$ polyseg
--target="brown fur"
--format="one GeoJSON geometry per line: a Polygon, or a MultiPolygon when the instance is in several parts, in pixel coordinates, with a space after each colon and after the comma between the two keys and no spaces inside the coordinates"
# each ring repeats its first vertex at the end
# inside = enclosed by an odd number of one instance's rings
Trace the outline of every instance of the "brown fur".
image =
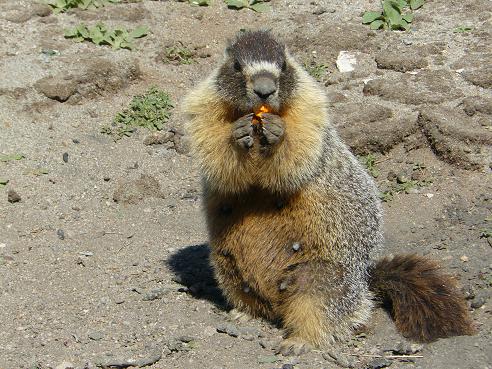
{"type": "MultiPolygon", "coordinates": [[[[227,79],[234,78],[233,69],[219,68],[188,95],[183,105],[189,119],[186,126],[191,139],[193,152],[201,169],[212,262],[218,282],[229,302],[239,311],[281,321],[290,336],[281,346],[282,353],[300,353],[309,345],[320,346],[345,338],[369,319],[372,303],[368,282],[372,251],[380,247],[382,240],[381,206],[374,181],[339,138],[329,119],[325,94],[299,64],[286,53],[287,69],[295,72],[295,84],[277,114],[285,125],[285,132],[279,143],[263,152],[257,136],[252,147],[245,150],[237,145],[232,135],[235,122],[244,114],[218,91],[217,82],[219,73],[228,73],[227,79]]],[[[436,273],[433,262],[422,262],[408,271],[404,268],[415,258],[397,259],[390,262],[385,259],[376,265],[372,286],[382,295],[392,299],[397,325],[410,336],[425,339],[452,334],[467,334],[472,332],[464,304],[449,283],[449,279],[436,273]]],[[[250,92],[246,82],[243,87],[228,90],[228,94],[235,94],[238,100],[250,92]]],[[[248,71],[259,67],[246,64],[242,78],[249,79],[248,71]]],[[[229,55],[222,66],[234,64],[229,55]]],[[[259,33],[254,37],[265,37],[264,33],[259,33]]]]}
{"type": "Polygon", "coordinates": [[[392,258],[382,258],[376,265],[371,278],[371,287],[383,301],[391,305],[391,313],[398,329],[404,336],[417,341],[428,342],[441,338],[459,335],[470,335],[475,333],[464,298],[457,288],[454,280],[449,276],[440,272],[440,268],[435,262],[417,255],[399,255],[392,258]]]}

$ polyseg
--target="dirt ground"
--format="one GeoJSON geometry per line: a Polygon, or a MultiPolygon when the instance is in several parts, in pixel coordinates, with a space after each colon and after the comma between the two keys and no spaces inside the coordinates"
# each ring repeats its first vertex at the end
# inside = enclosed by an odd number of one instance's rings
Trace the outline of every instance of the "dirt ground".
{"type": "Polygon", "coordinates": [[[429,0],[417,11],[411,32],[376,32],[361,24],[362,12],[379,8],[378,1],[357,0],[271,1],[273,12],[260,14],[247,10],[233,11],[217,0],[210,7],[194,7],[185,2],[155,1],[115,4],[93,11],[78,10],[56,15],[46,7],[29,1],[0,0],[0,155],[23,154],[24,159],[0,161],[0,191],[0,368],[94,368],[98,366],[146,366],[150,368],[294,368],[313,369],[345,367],[414,369],[492,368],[492,238],[485,232],[492,229],[492,51],[491,0],[429,0]],[[241,28],[272,28],[301,62],[324,64],[327,72],[321,79],[330,100],[330,110],[342,136],[357,154],[376,156],[377,181],[388,201],[384,203],[386,241],[382,254],[415,251],[435,259],[460,280],[479,331],[476,336],[445,339],[424,346],[412,345],[399,335],[384,310],[377,309],[366,330],[338,347],[339,359],[335,360],[326,352],[314,351],[299,358],[275,356],[272,349],[283,332],[267,322],[231,323],[208,264],[207,234],[202,214],[199,175],[189,152],[178,103],[190,88],[211,71],[220,60],[226,40],[241,28]],[[133,98],[155,84],[170,94],[176,106],[165,129],[173,139],[158,145],[143,144],[149,132],[143,129],[116,142],[100,132],[133,98]],[[135,51],[117,50],[85,42],[79,44],[63,37],[63,30],[82,22],[93,24],[100,20],[111,26],[149,25],[152,34],[137,41],[135,51]],[[192,65],[164,63],[161,52],[177,40],[197,52],[192,65]],[[356,54],[355,71],[339,73],[334,63],[341,50],[356,54]],[[472,26],[471,32],[452,32],[458,26],[472,26]],[[385,358],[381,355],[409,355],[416,357],[385,358]]]}

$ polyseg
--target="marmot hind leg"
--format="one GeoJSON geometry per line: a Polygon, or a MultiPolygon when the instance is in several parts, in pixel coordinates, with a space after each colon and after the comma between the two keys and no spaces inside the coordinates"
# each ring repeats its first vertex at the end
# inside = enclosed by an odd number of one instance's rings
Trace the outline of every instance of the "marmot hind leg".
{"type": "Polygon", "coordinates": [[[285,355],[297,355],[308,351],[312,347],[322,347],[347,338],[368,320],[373,305],[362,276],[353,276],[354,271],[339,266],[335,267],[326,261],[310,263],[299,269],[295,279],[289,279],[292,283],[285,288],[285,295],[276,311],[279,315],[288,334],[287,338],[280,344],[277,351],[285,355]],[[354,280],[359,281],[357,285],[352,284],[354,280]]]}
{"type": "Polygon", "coordinates": [[[224,295],[229,303],[233,308],[230,313],[233,320],[243,321],[248,319],[248,316],[255,317],[264,317],[268,319],[273,319],[271,305],[255,293],[249,286],[245,284],[242,277],[238,271],[232,256],[218,252],[213,252],[212,257],[216,277],[219,285],[224,295]]]}

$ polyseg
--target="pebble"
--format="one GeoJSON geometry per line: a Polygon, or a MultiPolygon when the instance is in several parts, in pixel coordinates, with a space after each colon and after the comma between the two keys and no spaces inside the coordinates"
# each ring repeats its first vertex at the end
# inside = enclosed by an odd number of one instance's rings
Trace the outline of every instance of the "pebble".
{"type": "Polygon", "coordinates": [[[257,328],[253,327],[240,327],[239,330],[240,334],[245,336],[248,335],[254,337],[259,337],[261,336],[261,332],[257,328]]]}
{"type": "Polygon", "coordinates": [[[397,183],[401,184],[406,183],[410,180],[409,179],[406,175],[402,174],[401,174],[396,177],[397,183]]]}
{"type": "Polygon", "coordinates": [[[390,181],[392,181],[396,180],[397,176],[397,175],[394,171],[390,170],[387,175],[387,179],[390,181]]]}
{"type": "Polygon", "coordinates": [[[216,327],[218,333],[225,333],[233,337],[238,337],[240,334],[239,329],[235,325],[229,323],[223,324],[222,324],[216,327]]]}
{"type": "Polygon", "coordinates": [[[187,335],[183,335],[183,336],[178,337],[179,341],[186,343],[192,342],[195,339],[192,337],[187,335]]]}
{"type": "Polygon", "coordinates": [[[483,295],[478,295],[473,299],[471,303],[471,307],[474,309],[477,309],[483,306],[486,302],[487,298],[483,295]]]}
{"type": "Polygon", "coordinates": [[[294,243],[292,247],[294,251],[298,251],[299,250],[301,246],[300,247],[300,243],[296,242],[297,243],[294,243]]]}
{"type": "Polygon", "coordinates": [[[173,352],[189,351],[193,348],[188,345],[188,344],[178,340],[171,340],[171,341],[167,343],[167,346],[170,351],[173,352]]]}
{"type": "Polygon", "coordinates": [[[65,234],[63,230],[62,229],[58,229],[56,233],[58,237],[60,240],[64,240],[65,238],[65,234]]]}
{"type": "Polygon", "coordinates": [[[98,331],[95,331],[90,333],[89,332],[88,337],[92,340],[97,341],[102,340],[104,336],[102,332],[98,331]]]}
{"type": "Polygon", "coordinates": [[[148,366],[154,364],[160,360],[162,356],[161,352],[151,353],[137,359],[127,359],[111,357],[105,357],[97,360],[96,366],[106,368],[116,368],[139,367],[143,367],[148,366]]]}
{"type": "Polygon", "coordinates": [[[7,194],[8,202],[12,203],[16,203],[21,201],[21,197],[17,192],[12,189],[9,189],[7,194]]]}
{"type": "Polygon", "coordinates": [[[68,163],[69,154],[66,152],[64,152],[62,157],[64,162],[67,163],[68,163]]]}
{"type": "Polygon", "coordinates": [[[315,15],[321,15],[327,12],[327,10],[325,8],[321,7],[318,8],[313,11],[314,16],[315,15]]]}
{"type": "Polygon", "coordinates": [[[460,257],[460,260],[463,262],[468,262],[469,260],[469,258],[465,255],[464,255],[460,257]]]}
{"type": "Polygon", "coordinates": [[[162,287],[151,290],[150,292],[145,293],[143,297],[143,301],[152,301],[157,299],[161,299],[163,297],[171,291],[171,289],[167,287],[162,287]]]}
{"type": "Polygon", "coordinates": [[[392,362],[392,361],[385,358],[375,358],[368,363],[366,367],[368,369],[378,369],[387,367],[391,366],[392,362]]]}
{"type": "Polygon", "coordinates": [[[409,355],[414,354],[421,351],[423,349],[423,345],[419,344],[411,344],[407,342],[399,342],[396,346],[396,347],[391,349],[391,350],[394,354],[403,355],[409,355]]]}

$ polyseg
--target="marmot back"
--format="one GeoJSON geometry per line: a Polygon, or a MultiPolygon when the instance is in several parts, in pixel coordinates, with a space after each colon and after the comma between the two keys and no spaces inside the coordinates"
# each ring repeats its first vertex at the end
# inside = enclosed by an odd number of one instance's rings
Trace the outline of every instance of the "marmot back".
{"type": "Polygon", "coordinates": [[[228,300],[238,313],[281,320],[288,334],[278,350],[284,354],[299,354],[314,346],[322,346],[348,337],[354,329],[367,322],[373,305],[373,295],[369,290],[369,284],[378,295],[391,300],[397,325],[410,338],[426,341],[445,336],[474,333],[463,299],[449,277],[438,273],[434,264],[416,256],[401,256],[393,260],[386,259],[376,264],[371,260],[371,253],[380,247],[382,240],[381,206],[373,180],[339,137],[330,122],[325,95],[318,85],[268,31],[241,32],[227,47],[224,61],[209,77],[190,93],[185,102],[185,111],[189,117],[187,128],[191,138],[194,155],[202,171],[205,207],[212,253],[212,261],[218,282],[228,300]],[[445,314],[453,310],[452,320],[445,314]]]}

